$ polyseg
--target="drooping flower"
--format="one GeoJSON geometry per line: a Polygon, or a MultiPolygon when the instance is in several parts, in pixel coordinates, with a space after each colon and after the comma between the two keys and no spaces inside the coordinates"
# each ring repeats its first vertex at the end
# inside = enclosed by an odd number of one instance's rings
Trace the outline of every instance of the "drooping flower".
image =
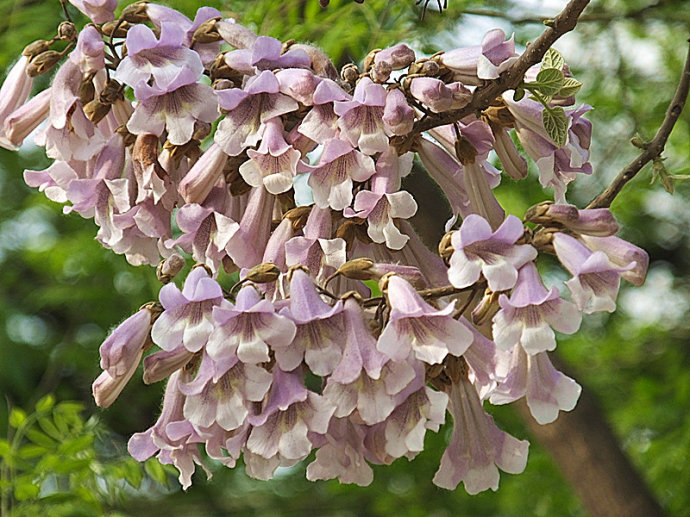
{"type": "Polygon", "coordinates": [[[138,97],[152,87],[157,94],[169,92],[182,86],[195,83],[201,75],[204,68],[198,54],[183,45],[185,33],[179,30],[177,24],[165,22],[161,24],[160,38],[156,36],[150,28],[142,24],[136,24],[128,31],[126,41],[128,52],[127,56],[121,61],[113,75],[115,79],[134,88],[138,88],[138,97]],[[147,84],[150,78],[154,81],[152,85],[147,84]]]}
{"type": "Polygon", "coordinates": [[[388,323],[379,337],[377,344],[378,350],[398,361],[406,359],[411,350],[417,359],[430,364],[440,364],[448,353],[457,356],[462,355],[473,341],[473,334],[464,324],[452,318],[455,307],[454,303],[448,304],[443,310],[437,310],[424,301],[409,283],[397,276],[392,276],[388,279],[387,296],[391,310],[388,323]]]}
{"type": "Polygon", "coordinates": [[[330,375],[341,360],[343,351],[345,330],[342,315],[343,306],[341,300],[331,307],[320,298],[310,277],[301,268],[293,271],[290,283],[290,305],[280,310],[280,314],[289,318],[298,326],[293,342],[273,345],[276,360],[281,369],[285,371],[294,370],[304,360],[314,374],[321,376],[330,375]]]}
{"type": "Polygon", "coordinates": [[[297,109],[298,103],[293,99],[281,93],[278,81],[274,74],[269,71],[265,71],[249,79],[243,89],[234,88],[225,90],[216,90],[220,107],[227,112],[225,118],[221,121],[215,134],[215,140],[228,155],[233,156],[239,155],[245,148],[255,145],[260,139],[259,131],[263,122],[297,109]]]}
{"type": "Polygon", "coordinates": [[[170,351],[182,345],[191,352],[197,352],[204,347],[214,327],[212,315],[213,307],[220,304],[223,297],[222,289],[216,281],[212,279],[203,267],[197,267],[191,271],[186,280],[182,292],[175,284],[170,283],[162,287],[159,296],[161,303],[165,310],[153,325],[151,332],[152,339],[161,349],[170,351]]]}
{"type": "Polygon", "coordinates": [[[499,482],[498,468],[506,472],[516,474],[522,472],[526,465],[529,444],[502,431],[495,425],[492,417],[484,412],[475,389],[465,377],[449,385],[449,410],[453,418],[454,425],[451,440],[442,457],[440,466],[433,479],[434,484],[453,491],[462,480],[468,494],[475,494],[488,489],[497,490],[499,482]]]}
{"type": "Polygon", "coordinates": [[[518,344],[530,355],[556,349],[556,340],[552,328],[567,334],[573,334],[580,327],[581,313],[573,303],[561,299],[557,288],[553,287],[547,292],[542,283],[535,265],[531,262],[524,265],[518,272],[518,280],[510,298],[503,294],[499,298],[500,309],[493,319],[493,337],[496,345],[505,350],[509,350],[518,344]]]}
{"type": "Polygon", "coordinates": [[[310,172],[308,183],[312,190],[315,203],[322,208],[331,208],[335,210],[342,210],[352,202],[352,196],[353,180],[363,182],[370,178],[375,172],[375,166],[372,159],[353,148],[349,143],[339,139],[327,140],[317,165],[311,166],[300,162],[300,172],[310,172]]]}
{"type": "Polygon", "coordinates": [[[546,352],[541,352],[534,354],[529,354],[521,346],[515,346],[512,351],[511,359],[504,364],[502,372],[504,379],[495,390],[491,393],[490,400],[492,404],[503,404],[515,401],[524,396],[531,413],[537,422],[542,425],[555,421],[558,416],[559,411],[569,411],[574,408],[581,393],[581,387],[574,380],[555,369],[550,361],[546,352]]]}
{"type": "Polygon", "coordinates": [[[579,309],[588,314],[599,311],[614,312],[616,305],[616,300],[619,288],[621,273],[632,269],[637,265],[633,262],[621,267],[612,263],[603,251],[597,251],[593,252],[578,240],[570,236],[559,232],[554,235],[553,246],[560,261],[573,276],[573,278],[565,282],[571,293],[573,299],[579,309]]]}
{"type": "Polygon", "coordinates": [[[482,273],[487,280],[489,288],[493,291],[502,291],[512,288],[517,280],[518,274],[517,269],[536,258],[538,252],[532,246],[514,244],[524,233],[523,225],[517,217],[510,214],[497,230],[493,233],[487,221],[478,215],[471,214],[464,220],[460,230],[454,233],[451,239],[454,251],[450,259],[449,280],[454,287],[462,288],[474,284],[482,273]]]}
{"type": "Polygon", "coordinates": [[[386,90],[380,85],[374,83],[366,77],[360,80],[355,88],[353,100],[349,101],[336,102],[334,106],[335,113],[339,116],[338,125],[343,135],[353,147],[358,147],[365,155],[370,155],[387,150],[389,145],[382,120],[386,98],[386,90]]]}
{"type": "Polygon", "coordinates": [[[253,286],[247,285],[242,288],[238,294],[235,305],[225,300],[213,309],[213,317],[216,323],[216,327],[209,339],[206,349],[210,356],[217,361],[226,360],[236,355],[239,360],[248,364],[256,364],[269,361],[269,352],[274,343],[280,347],[284,347],[291,343],[295,335],[296,329],[295,324],[287,318],[276,313],[273,305],[270,301],[260,299],[259,294],[253,286]]]}

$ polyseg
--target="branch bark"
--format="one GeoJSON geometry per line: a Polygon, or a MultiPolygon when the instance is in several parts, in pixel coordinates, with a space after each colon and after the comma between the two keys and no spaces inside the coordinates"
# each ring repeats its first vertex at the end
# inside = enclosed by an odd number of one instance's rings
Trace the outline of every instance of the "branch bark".
{"type": "Polygon", "coordinates": [[[645,147],[644,151],[620,173],[604,191],[587,206],[587,208],[604,208],[609,207],[615,198],[629,181],[648,163],[661,155],[672,130],[683,111],[690,89],[690,49],[689,49],[682,75],[673,98],[666,112],[665,118],[655,136],[645,147]]]}
{"type": "MultiPolygon", "coordinates": [[[[647,487],[645,482],[620,447],[618,440],[605,418],[603,411],[590,390],[585,385],[575,410],[561,413],[555,422],[540,426],[532,417],[524,399],[515,405],[535,438],[549,453],[580,499],[587,512],[594,517],[639,517],[661,517],[665,514],[647,487]]],[[[554,364],[562,371],[572,376],[563,365],[552,356],[554,364]]]]}
{"type": "Polygon", "coordinates": [[[480,112],[490,106],[493,101],[505,91],[517,88],[522,81],[527,70],[532,66],[540,62],[547,50],[564,34],[574,29],[582,12],[589,3],[589,0],[571,0],[560,14],[551,21],[547,21],[549,27],[533,42],[527,48],[514,64],[497,79],[477,88],[470,102],[463,108],[442,113],[424,118],[416,122],[410,134],[415,135],[433,128],[455,122],[471,114],[480,112]]]}

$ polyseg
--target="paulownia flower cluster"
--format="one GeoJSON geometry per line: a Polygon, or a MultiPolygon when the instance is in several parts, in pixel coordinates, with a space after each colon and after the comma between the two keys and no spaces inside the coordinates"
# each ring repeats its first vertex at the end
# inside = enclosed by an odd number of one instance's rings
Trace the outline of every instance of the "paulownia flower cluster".
{"type": "Polygon", "coordinates": [[[80,30],[64,21],[54,39],[30,44],[8,75],[0,93],[0,145],[14,150],[31,133],[54,163],[44,171],[24,171],[25,182],[99,226],[97,240],[135,265],[158,265],[160,296],[118,326],[100,347],[102,373],[92,385],[97,405],[112,405],[143,361],[144,383],[167,382],[159,421],[130,439],[129,452],[140,461],[153,456],[178,468],[182,485],[188,487],[202,453],[232,468],[242,455],[248,475],[262,480],[311,456],[306,477],[366,485],[373,480],[372,464],[388,464],[403,456],[410,460],[423,450],[426,431],[452,424],[452,435],[433,482],[451,490],[462,482],[469,493],[498,488],[500,470],[518,474],[526,466],[528,443],[502,432],[483,408],[485,403],[502,404],[525,398],[535,420],[544,425],[575,406],[581,387],[552,366],[547,353],[556,347],[555,331],[571,334],[578,330],[583,312],[614,311],[620,278],[641,285],[649,262],[644,251],[615,236],[619,227],[608,209],[581,210],[566,202],[567,185],[580,174],[590,174],[588,106],[575,105],[576,83],[557,51],[527,73],[524,86],[535,95],[508,90],[483,111],[418,132],[416,122],[466,106],[477,87],[497,78],[517,60],[514,41],[496,28],[477,45],[421,58],[404,43],[368,54],[361,69],[351,64],[339,73],[319,48],[257,35],[213,8],[200,8],[193,21],[171,8],[147,2],[132,3],[115,19],[116,0],[69,1],[93,21],[80,30]],[[436,183],[454,211],[437,254],[427,249],[409,221],[422,201],[400,186],[413,167],[436,183]],[[538,167],[540,185],[553,188],[554,198],[530,209],[522,220],[505,212],[492,192],[506,174],[515,181],[528,175],[527,159],[515,148],[516,139],[538,167]],[[544,253],[554,254],[571,276],[562,290],[544,285],[536,263],[544,253]],[[51,87],[29,98],[34,76],[55,69],[51,87]],[[196,265],[179,286],[172,281],[190,255],[196,265]],[[220,285],[219,272],[238,274],[236,285],[220,285]],[[51,49],[59,40],[68,44],[61,52],[51,49]]]}

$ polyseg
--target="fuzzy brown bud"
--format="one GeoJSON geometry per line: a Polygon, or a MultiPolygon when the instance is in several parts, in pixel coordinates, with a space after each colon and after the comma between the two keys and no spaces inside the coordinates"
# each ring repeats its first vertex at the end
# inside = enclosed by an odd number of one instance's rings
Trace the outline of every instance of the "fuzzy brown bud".
{"type": "Polygon", "coordinates": [[[37,55],[32,59],[27,69],[27,75],[34,77],[44,74],[51,70],[59,61],[62,57],[62,53],[56,51],[48,50],[37,55]]]}
{"type": "Polygon", "coordinates": [[[112,107],[108,104],[104,104],[97,100],[93,100],[86,104],[83,108],[84,113],[90,121],[94,124],[98,124],[109,112],[112,107]]]}
{"type": "Polygon", "coordinates": [[[311,206],[300,206],[287,211],[282,218],[286,218],[291,221],[293,229],[296,232],[301,231],[304,227],[311,211],[311,206]]]}
{"type": "Polygon", "coordinates": [[[48,51],[50,47],[50,42],[43,40],[37,40],[30,44],[25,47],[22,53],[22,55],[27,57],[31,60],[41,53],[48,51]]]}
{"type": "Polygon", "coordinates": [[[362,257],[363,258],[358,258],[345,262],[337,271],[337,273],[351,279],[360,280],[370,280],[376,277],[369,270],[375,263],[370,259],[362,257]]]}
{"type": "Polygon", "coordinates": [[[83,81],[80,85],[79,92],[79,99],[83,106],[85,105],[93,100],[95,96],[95,87],[91,79],[83,81]]]}
{"type": "Polygon", "coordinates": [[[156,273],[158,280],[165,284],[169,283],[184,267],[185,263],[185,259],[180,255],[174,252],[171,256],[166,259],[161,261],[157,266],[156,273]]]}
{"type": "Polygon", "coordinates": [[[208,20],[200,25],[195,31],[192,38],[192,44],[197,43],[211,43],[221,41],[222,37],[216,29],[216,22],[221,19],[219,17],[208,20]]]}
{"type": "Polygon", "coordinates": [[[461,137],[455,140],[455,151],[458,158],[463,165],[474,163],[478,154],[478,153],[474,146],[466,137],[461,137]]]}
{"type": "Polygon", "coordinates": [[[125,21],[119,21],[115,20],[106,23],[101,26],[101,32],[106,36],[111,36],[115,38],[125,38],[129,29],[131,28],[131,25],[125,21]]]}
{"type": "Polygon", "coordinates": [[[63,21],[58,27],[57,34],[57,38],[63,41],[74,41],[77,36],[77,31],[75,25],[71,22],[67,21],[63,21]]]}
{"type": "Polygon", "coordinates": [[[341,71],[341,76],[342,80],[352,85],[355,84],[360,75],[360,71],[355,64],[350,63],[344,66],[341,71]]]}
{"type": "Polygon", "coordinates": [[[123,97],[123,93],[121,85],[116,80],[110,79],[105,85],[99,96],[99,101],[104,104],[112,104],[123,97]]]}
{"type": "Polygon", "coordinates": [[[147,13],[147,8],[148,2],[142,1],[144,2],[137,2],[128,6],[124,8],[119,18],[126,21],[130,23],[143,23],[149,21],[149,17],[147,13]]]}
{"type": "Polygon", "coordinates": [[[268,262],[257,265],[251,268],[247,273],[245,280],[257,283],[266,283],[273,282],[278,279],[281,273],[279,268],[273,263],[268,262]]]}
{"type": "Polygon", "coordinates": [[[500,308],[498,300],[501,292],[492,292],[487,288],[482,299],[472,312],[472,320],[475,325],[480,326],[488,321],[497,313],[500,308]]]}

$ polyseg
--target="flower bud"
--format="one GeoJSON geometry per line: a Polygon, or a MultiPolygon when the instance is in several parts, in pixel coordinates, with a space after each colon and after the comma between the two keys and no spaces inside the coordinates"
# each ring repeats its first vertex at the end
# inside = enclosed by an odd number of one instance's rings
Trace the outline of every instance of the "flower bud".
{"type": "Polygon", "coordinates": [[[185,260],[181,255],[174,253],[166,259],[161,261],[157,266],[156,273],[158,280],[165,284],[169,283],[183,268],[185,264],[185,260]]]}
{"type": "Polygon", "coordinates": [[[31,77],[35,77],[46,73],[52,69],[59,61],[63,57],[61,53],[56,51],[48,50],[37,55],[31,60],[26,73],[31,77]]]}
{"type": "Polygon", "coordinates": [[[344,263],[337,271],[337,273],[351,279],[362,280],[371,280],[377,277],[371,273],[370,269],[374,264],[373,260],[366,258],[357,258],[344,263]]]}
{"type": "Polygon", "coordinates": [[[65,41],[73,41],[77,38],[77,33],[75,25],[71,22],[67,21],[63,21],[58,27],[57,34],[58,39],[65,41]]]}
{"type": "Polygon", "coordinates": [[[245,280],[257,283],[266,283],[273,282],[278,279],[281,273],[279,268],[274,263],[266,262],[253,267],[248,271],[245,277],[245,280]]]}
{"type": "Polygon", "coordinates": [[[500,308],[499,301],[500,292],[492,292],[487,288],[482,299],[472,312],[472,320],[475,325],[480,326],[484,324],[494,316],[500,308]]]}
{"type": "Polygon", "coordinates": [[[117,38],[125,38],[129,29],[131,28],[131,25],[125,21],[111,21],[102,25],[101,32],[106,36],[117,38]]]}
{"type": "Polygon", "coordinates": [[[360,71],[355,64],[350,63],[344,66],[341,71],[341,76],[342,80],[354,86],[356,82],[360,75],[360,71]]]}
{"type": "Polygon", "coordinates": [[[48,51],[50,47],[50,43],[44,40],[37,40],[30,44],[25,47],[22,53],[22,55],[27,57],[31,60],[41,53],[48,51]]]}
{"type": "Polygon", "coordinates": [[[140,2],[137,2],[128,6],[124,8],[120,16],[120,19],[130,23],[143,23],[149,21],[149,17],[147,11],[148,2],[144,1],[140,2]]]}
{"type": "Polygon", "coordinates": [[[192,44],[197,43],[211,43],[221,41],[222,37],[216,29],[216,22],[221,18],[212,18],[201,24],[195,31],[192,38],[192,44]]]}
{"type": "Polygon", "coordinates": [[[97,124],[110,112],[111,106],[108,104],[104,104],[99,101],[94,99],[86,104],[83,108],[84,112],[87,117],[93,124],[97,124]]]}

